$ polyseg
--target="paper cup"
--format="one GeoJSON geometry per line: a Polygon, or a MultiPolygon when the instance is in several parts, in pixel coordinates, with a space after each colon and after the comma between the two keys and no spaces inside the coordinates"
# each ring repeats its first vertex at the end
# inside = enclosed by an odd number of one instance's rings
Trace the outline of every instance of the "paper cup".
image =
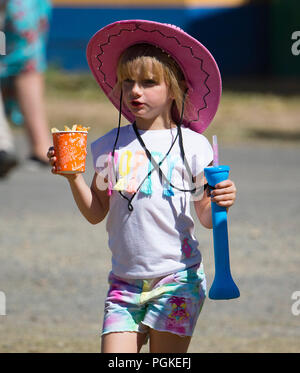
{"type": "Polygon", "coordinates": [[[62,174],[70,174],[81,173],[85,172],[86,155],[87,153],[86,149],[87,143],[87,131],[60,131],[53,133],[53,140],[55,155],[57,159],[56,164],[56,172],[62,174]]]}

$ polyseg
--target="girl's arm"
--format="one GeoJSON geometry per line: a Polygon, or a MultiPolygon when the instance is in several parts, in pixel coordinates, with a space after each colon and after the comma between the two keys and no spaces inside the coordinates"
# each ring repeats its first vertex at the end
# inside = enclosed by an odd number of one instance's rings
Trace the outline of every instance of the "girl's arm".
{"type": "MultiPolygon", "coordinates": [[[[228,209],[230,207],[234,204],[236,197],[236,188],[234,182],[228,179],[219,183],[215,185],[215,189],[210,193],[211,197],[204,192],[202,199],[197,201],[194,201],[194,205],[196,213],[202,225],[207,228],[212,229],[211,201],[217,203],[217,205],[225,207],[228,209]]],[[[206,184],[206,178],[204,182],[206,184]]]]}
{"type": "Polygon", "coordinates": [[[97,224],[103,220],[106,216],[108,212],[109,208],[109,196],[107,195],[107,191],[102,191],[97,188],[96,180],[99,176],[95,173],[92,183],[91,188],[87,185],[82,175],[78,174],[72,175],[73,177],[68,176],[68,181],[70,185],[74,199],[79,209],[84,217],[92,224],[97,224]]]}
{"type": "MultiPolygon", "coordinates": [[[[68,181],[70,185],[73,196],[76,203],[83,216],[92,224],[96,224],[102,221],[106,216],[108,212],[109,208],[109,197],[106,190],[99,190],[97,185],[106,185],[104,184],[99,184],[106,181],[101,179],[100,180],[101,176],[95,173],[92,183],[91,188],[87,185],[82,175],[83,174],[61,174],[61,176],[65,177],[68,181]]],[[[50,147],[47,154],[50,163],[52,167],[52,173],[56,174],[56,159],[54,149],[53,147],[50,147]]]]}

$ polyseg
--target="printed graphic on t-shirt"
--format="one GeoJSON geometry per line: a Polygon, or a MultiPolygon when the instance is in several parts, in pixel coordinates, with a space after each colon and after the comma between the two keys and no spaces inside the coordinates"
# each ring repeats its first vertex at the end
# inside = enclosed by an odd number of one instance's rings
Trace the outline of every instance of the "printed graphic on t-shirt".
{"type": "Polygon", "coordinates": [[[146,153],[142,150],[133,151],[120,149],[117,153],[118,162],[111,159],[107,166],[113,170],[109,170],[110,182],[114,190],[121,191],[125,191],[129,193],[136,193],[138,190],[146,195],[152,195],[155,187],[162,189],[162,193],[166,197],[174,196],[174,186],[181,189],[189,190],[194,188],[191,176],[193,175],[188,175],[187,171],[183,165],[182,159],[179,154],[169,154],[166,156],[162,152],[156,151],[151,152],[151,161],[147,158],[146,153]],[[160,178],[158,185],[154,185],[154,173],[159,174],[160,178]],[[154,167],[155,163],[159,165],[161,172],[154,167]]]}
{"type": "MultiPolygon", "coordinates": [[[[101,169],[102,176],[108,178],[108,187],[109,189],[132,194],[138,191],[146,195],[152,195],[154,187],[160,187],[164,196],[169,197],[174,195],[174,189],[172,185],[178,188],[190,190],[195,187],[191,179],[191,175],[188,175],[187,171],[184,166],[180,154],[170,154],[166,155],[158,151],[151,151],[151,160],[149,160],[144,150],[132,150],[123,148],[116,150],[113,157],[110,151],[105,163],[103,157],[98,159],[98,169],[101,169]],[[160,186],[155,186],[153,181],[154,177],[154,173],[160,174],[160,186]],[[161,174],[154,166],[154,162],[160,166],[161,174]],[[101,168],[101,162],[106,164],[101,168]]],[[[195,157],[191,160],[195,162],[195,157]]]]}
{"type": "Polygon", "coordinates": [[[187,128],[182,129],[185,158],[183,162],[179,141],[176,139],[177,129],[168,130],[148,131],[141,132],[141,136],[151,156],[151,162],[138,140],[131,124],[121,128],[118,137],[116,128],[92,143],[91,147],[95,171],[99,176],[96,180],[97,188],[103,191],[107,190],[108,195],[117,194],[113,192],[119,192],[128,196],[138,194],[140,198],[148,196],[152,200],[154,195],[167,200],[179,197],[180,193],[189,191],[191,201],[197,201],[203,197],[204,169],[211,162],[213,153],[211,146],[205,137],[187,128]],[[158,164],[163,160],[159,171],[153,160],[158,164]],[[114,156],[111,155],[114,148],[114,156]],[[117,137],[117,145],[115,143],[117,137]]]}
{"type": "Polygon", "coordinates": [[[182,247],[182,251],[185,258],[189,258],[190,257],[192,252],[192,248],[189,244],[188,242],[188,238],[184,238],[183,240],[182,247]]]}

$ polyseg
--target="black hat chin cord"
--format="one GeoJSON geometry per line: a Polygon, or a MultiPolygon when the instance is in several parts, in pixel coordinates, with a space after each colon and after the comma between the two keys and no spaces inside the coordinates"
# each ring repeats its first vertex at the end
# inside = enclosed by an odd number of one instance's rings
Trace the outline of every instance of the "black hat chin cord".
{"type": "Polygon", "coordinates": [[[113,148],[112,155],[113,158],[114,156],[115,151],[119,136],[121,123],[122,106],[123,91],[121,88],[120,98],[119,115],[118,122],[118,126],[117,133],[115,141],[113,148]]]}
{"type": "MultiPolygon", "coordinates": [[[[122,106],[123,90],[121,89],[120,97],[119,110],[118,126],[117,133],[115,141],[113,148],[112,155],[112,160],[114,176],[116,182],[118,181],[117,178],[115,167],[114,157],[115,151],[119,136],[121,123],[122,106]]],[[[122,197],[128,201],[128,207],[129,211],[133,211],[132,200],[134,198],[129,198],[126,196],[120,191],[119,192],[119,193],[122,197]]]]}
{"type": "MultiPolygon", "coordinates": [[[[162,171],[160,167],[169,154],[173,147],[178,137],[179,138],[179,142],[181,157],[183,162],[186,167],[191,183],[194,183],[194,178],[187,162],[186,161],[184,149],[183,144],[183,140],[181,126],[183,120],[184,108],[186,94],[185,92],[183,99],[181,114],[179,124],[176,123],[177,128],[177,132],[176,136],[171,145],[168,151],[163,158],[159,163],[156,162],[147,148],[139,133],[135,121],[133,124],[133,128],[140,144],[143,148],[145,152],[147,157],[153,166],[153,167],[144,178],[138,187],[135,193],[129,198],[120,191],[118,192],[122,197],[128,201],[128,210],[133,211],[132,201],[135,196],[143,184],[146,179],[150,176],[155,169],[158,171],[160,176],[162,176],[167,183],[169,185],[175,189],[183,192],[187,192],[196,193],[196,186],[192,189],[182,189],[175,186],[169,181],[162,171]]],[[[116,138],[113,149],[112,154],[113,162],[112,160],[113,166],[114,174],[116,182],[117,182],[114,159],[114,155],[117,143],[119,137],[121,120],[122,106],[122,99],[123,93],[121,89],[120,101],[120,105],[118,127],[116,138]]]]}

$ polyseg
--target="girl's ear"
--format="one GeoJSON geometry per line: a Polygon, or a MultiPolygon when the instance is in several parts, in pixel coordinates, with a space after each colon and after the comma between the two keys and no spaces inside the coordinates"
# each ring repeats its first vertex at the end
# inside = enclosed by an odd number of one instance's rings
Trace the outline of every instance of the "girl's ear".
{"type": "Polygon", "coordinates": [[[171,100],[175,100],[175,97],[173,92],[169,89],[169,97],[171,100]]]}

